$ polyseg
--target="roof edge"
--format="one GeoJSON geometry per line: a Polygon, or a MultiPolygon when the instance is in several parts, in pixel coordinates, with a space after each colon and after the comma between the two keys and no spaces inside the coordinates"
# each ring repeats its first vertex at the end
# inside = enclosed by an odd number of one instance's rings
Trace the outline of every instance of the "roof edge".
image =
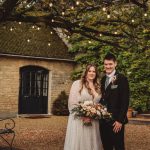
{"type": "Polygon", "coordinates": [[[0,53],[0,56],[4,56],[13,57],[26,58],[32,59],[36,59],[49,60],[56,60],[63,61],[72,62],[76,62],[74,60],[68,59],[55,58],[41,57],[32,56],[24,55],[20,55],[10,54],[4,53],[0,53]]]}

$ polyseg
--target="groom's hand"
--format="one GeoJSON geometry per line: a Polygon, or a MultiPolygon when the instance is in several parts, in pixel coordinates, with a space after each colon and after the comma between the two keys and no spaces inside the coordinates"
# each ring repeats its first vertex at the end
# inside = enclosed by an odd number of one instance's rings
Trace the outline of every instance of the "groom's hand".
{"type": "Polygon", "coordinates": [[[122,124],[120,122],[116,121],[115,121],[113,125],[113,130],[116,134],[117,133],[121,130],[122,126],[122,124]]]}

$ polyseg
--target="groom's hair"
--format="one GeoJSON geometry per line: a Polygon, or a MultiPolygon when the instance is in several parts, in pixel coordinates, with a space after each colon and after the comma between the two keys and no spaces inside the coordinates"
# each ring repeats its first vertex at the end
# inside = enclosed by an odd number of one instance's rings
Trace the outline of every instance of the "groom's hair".
{"type": "Polygon", "coordinates": [[[111,60],[115,62],[117,61],[115,55],[111,53],[107,53],[104,58],[104,60],[111,60]]]}

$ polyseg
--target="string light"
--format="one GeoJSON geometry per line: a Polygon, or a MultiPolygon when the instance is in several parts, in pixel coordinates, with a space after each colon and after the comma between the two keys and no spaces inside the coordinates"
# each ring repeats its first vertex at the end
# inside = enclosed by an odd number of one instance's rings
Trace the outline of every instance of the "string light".
{"type": "Polygon", "coordinates": [[[102,35],[103,34],[99,34],[101,38],[102,35]]]}
{"type": "Polygon", "coordinates": [[[84,25],[80,22],[79,25],[80,26],[84,25]]]}
{"type": "Polygon", "coordinates": [[[23,23],[19,22],[20,25],[23,23]]]}
{"type": "Polygon", "coordinates": [[[93,42],[89,41],[87,42],[90,44],[93,42]]]}
{"type": "Polygon", "coordinates": [[[51,43],[48,43],[48,46],[51,46],[51,43]]]}
{"type": "Polygon", "coordinates": [[[63,17],[65,14],[63,11],[62,13],[63,17]]]}
{"type": "Polygon", "coordinates": [[[68,40],[70,37],[71,36],[67,36],[68,40]]]}
{"type": "Polygon", "coordinates": [[[13,31],[13,28],[11,26],[10,31],[13,31]]]}
{"type": "Polygon", "coordinates": [[[40,30],[40,27],[38,27],[37,30],[40,30]]]}
{"type": "Polygon", "coordinates": [[[144,28],[143,33],[146,33],[148,31],[145,29],[144,28]]]}
{"type": "Polygon", "coordinates": [[[51,7],[54,5],[51,3],[48,5],[51,7]]]}
{"type": "Polygon", "coordinates": [[[110,14],[108,14],[107,16],[108,20],[110,18],[110,14]]]}
{"type": "Polygon", "coordinates": [[[51,34],[53,34],[52,30],[50,33],[51,34]]]}
{"type": "Polygon", "coordinates": [[[135,22],[133,18],[132,20],[133,24],[135,22]]]}
{"type": "Polygon", "coordinates": [[[101,9],[104,11],[106,11],[106,8],[104,7],[101,9]]]}
{"type": "Polygon", "coordinates": [[[71,6],[71,9],[74,10],[74,6],[71,6]]]}
{"type": "Polygon", "coordinates": [[[144,16],[147,17],[147,13],[145,13],[144,16]]]}
{"type": "Polygon", "coordinates": [[[119,34],[116,32],[114,32],[114,34],[119,34]]]}
{"type": "Polygon", "coordinates": [[[27,39],[28,44],[30,41],[30,39],[27,39]]]}
{"type": "Polygon", "coordinates": [[[32,26],[33,30],[35,27],[36,26],[32,26]]]}
{"type": "Polygon", "coordinates": [[[51,21],[54,22],[53,18],[51,21]]]}
{"type": "Polygon", "coordinates": [[[81,3],[78,1],[77,0],[76,5],[79,5],[81,3]]]}

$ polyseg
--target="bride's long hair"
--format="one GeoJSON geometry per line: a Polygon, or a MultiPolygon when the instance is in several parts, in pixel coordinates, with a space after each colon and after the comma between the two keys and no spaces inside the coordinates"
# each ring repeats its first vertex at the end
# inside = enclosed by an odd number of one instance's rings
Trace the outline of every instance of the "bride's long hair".
{"type": "Polygon", "coordinates": [[[85,71],[84,71],[82,76],[81,77],[81,89],[80,88],[79,92],[81,95],[81,91],[82,91],[84,86],[86,87],[84,88],[87,88],[89,94],[93,96],[94,97],[92,93],[91,88],[89,86],[89,82],[87,80],[87,76],[88,72],[92,66],[93,68],[94,66],[96,75],[95,77],[93,81],[93,82],[96,92],[100,94],[100,83],[98,82],[99,76],[97,68],[94,64],[88,64],[85,69],[85,71]]]}

